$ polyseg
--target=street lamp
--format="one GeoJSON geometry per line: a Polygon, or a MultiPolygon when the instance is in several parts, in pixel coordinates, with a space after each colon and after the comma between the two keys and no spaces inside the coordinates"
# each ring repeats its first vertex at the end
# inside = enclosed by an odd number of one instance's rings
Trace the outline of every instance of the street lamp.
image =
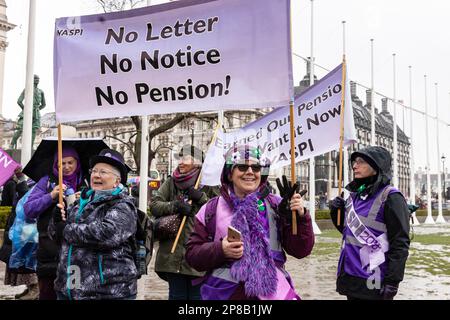
{"type": "Polygon", "coordinates": [[[443,153],[441,157],[442,165],[443,181],[443,199],[446,200],[445,183],[445,160],[446,158],[444,154],[443,153]]]}

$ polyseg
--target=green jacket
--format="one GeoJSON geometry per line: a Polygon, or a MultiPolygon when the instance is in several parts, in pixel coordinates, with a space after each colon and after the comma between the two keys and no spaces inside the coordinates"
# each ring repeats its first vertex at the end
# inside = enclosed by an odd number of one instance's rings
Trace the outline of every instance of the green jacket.
{"type": "MultiPolygon", "coordinates": [[[[205,273],[198,272],[187,264],[185,258],[186,248],[185,246],[193,229],[195,217],[188,217],[180,237],[174,253],[170,253],[174,240],[159,241],[159,248],[156,257],[155,266],[155,270],[161,278],[165,277],[159,273],[162,272],[175,273],[202,277],[205,273]]],[[[154,196],[151,202],[150,207],[151,214],[156,218],[174,213],[174,202],[183,192],[176,187],[172,177],[169,177],[161,186],[154,196]]],[[[202,197],[198,203],[192,203],[193,210],[196,214],[204,204],[211,198],[219,194],[219,187],[214,187],[205,186],[201,188],[204,193],[202,197]]]]}

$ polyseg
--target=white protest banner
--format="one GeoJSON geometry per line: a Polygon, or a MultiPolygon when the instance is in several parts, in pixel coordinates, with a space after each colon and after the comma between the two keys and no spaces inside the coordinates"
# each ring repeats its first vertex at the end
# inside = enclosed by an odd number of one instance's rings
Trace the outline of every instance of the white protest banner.
{"type": "Polygon", "coordinates": [[[3,185],[14,173],[14,172],[20,165],[11,158],[4,150],[0,148],[0,186],[4,186],[3,185]]]}
{"type": "Polygon", "coordinates": [[[258,108],[287,105],[293,96],[292,67],[290,37],[290,0],[184,0],[120,12],[56,19],[54,46],[54,79],[56,118],[60,122],[128,116],[227,109],[258,108]]]}
{"type": "MultiPolygon", "coordinates": [[[[309,88],[294,100],[295,147],[296,163],[314,156],[320,155],[339,148],[340,138],[340,120],[342,85],[342,65],[339,65],[313,86],[309,88]]],[[[203,172],[208,172],[206,178],[202,179],[202,184],[215,186],[220,179],[220,172],[222,168],[209,168],[209,166],[224,166],[223,154],[232,147],[234,143],[241,144],[246,144],[259,147],[263,155],[269,158],[271,162],[271,169],[276,169],[290,164],[290,138],[289,105],[277,109],[253,122],[248,124],[240,130],[229,133],[222,133],[217,136],[215,146],[208,151],[203,168],[203,172]]],[[[349,145],[357,141],[349,90],[350,85],[346,84],[346,102],[344,118],[344,146],[349,145]]]]}

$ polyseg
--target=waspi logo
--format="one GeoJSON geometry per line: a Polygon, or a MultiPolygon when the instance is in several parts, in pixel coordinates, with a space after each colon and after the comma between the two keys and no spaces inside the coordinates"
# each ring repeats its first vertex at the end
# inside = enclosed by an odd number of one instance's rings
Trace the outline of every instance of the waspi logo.
{"type": "Polygon", "coordinates": [[[78,28],[76,29],[61,29],[57,30],[58,37],[59,36],[81,36],[83,32],[83,29],[78,29],[78,28]]]}

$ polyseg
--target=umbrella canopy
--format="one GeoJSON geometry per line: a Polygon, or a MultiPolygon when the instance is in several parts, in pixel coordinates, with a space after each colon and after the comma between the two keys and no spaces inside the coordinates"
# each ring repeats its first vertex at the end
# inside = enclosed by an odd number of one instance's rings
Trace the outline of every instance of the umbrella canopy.
{"type": "MultiPolygon", "coordinates": [[[[54,156],[57,151],[58,138],[54,137],[49,137],[42,140],[32,157],[25,167],[22,172],[36,182],[38,182],[43,176],[48,175],[52,172],[54,156]]],[[[77,152],[80,158],[81,166],[84,175],[87,176],[89,167],[89,158],[95,155],[98,155],[101,150],[109,148],[103,140],[98,138],[87,138],[83,139],[79,138],[66,138],[62,140],[63,148],[69,146],[73,147],[77,152]]]]}

